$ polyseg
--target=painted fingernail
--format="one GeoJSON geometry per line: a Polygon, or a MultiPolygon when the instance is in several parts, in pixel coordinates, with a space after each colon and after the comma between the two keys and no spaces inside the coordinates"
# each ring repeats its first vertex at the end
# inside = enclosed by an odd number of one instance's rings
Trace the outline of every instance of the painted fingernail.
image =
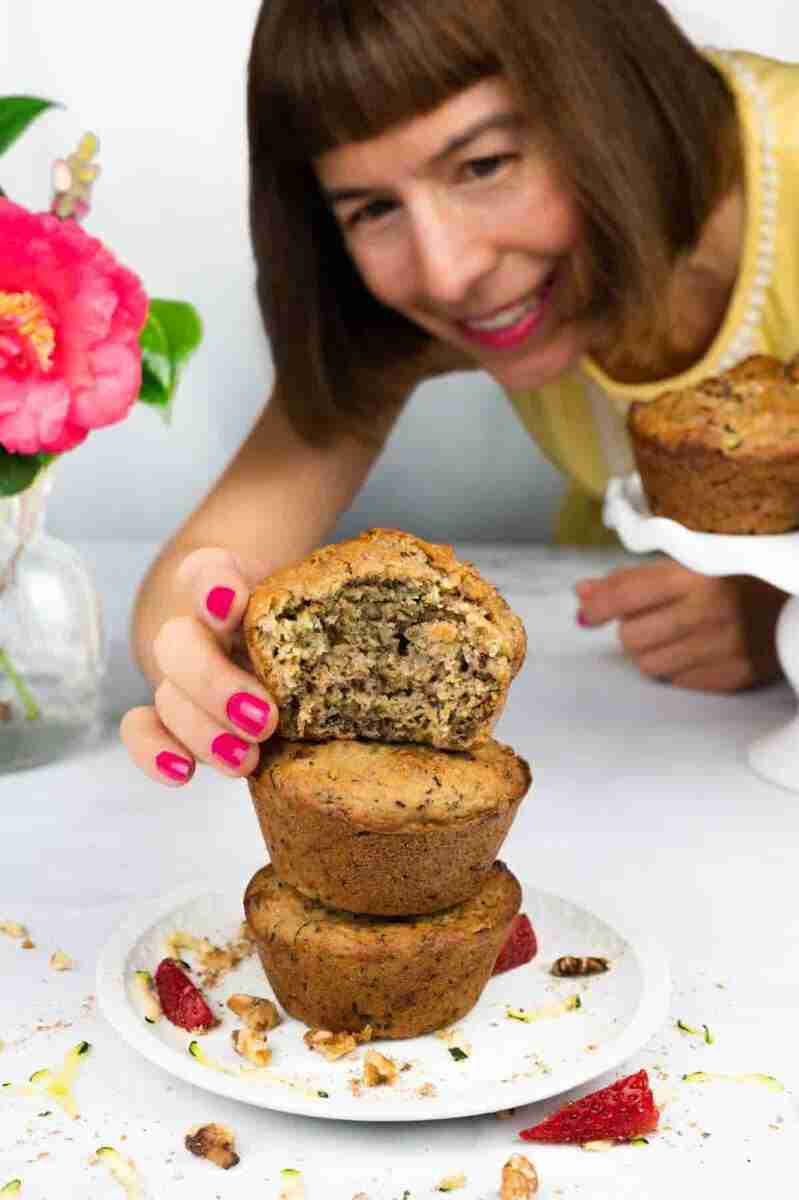
{"type": "Polygon", "coordinates": [[[161,751],[156,757],[156,764],[160,772],[173,781],[180,782],[186,782],[194,772],[194,765],[191,760],[169,751],[161,751]]]}
{"type": "Polygon", "coordinates": [[[249,749],[249,744],[229,732],[225,732],[217,736],[212,743],[211,747],[213,754],[235,769],[239,768],[249,749]]]}
{"type": "Polygon", "coordinates": [[[589,627],[590,623],[585,615],[581,609],[577,613],[576,618],[577,622],[581,627],[585,628],[589,627]]]}
{"type": "Polygon", "coordinates": [[[226,711],[229,718],[233,723],[252,735],[256,735],[262,732],[266,726],[270,715],[270,705],[259,698],[246,692],[239,692],[230,697],[226,707],[226,711]]]}
{"type": "Polygon", "coordinates": [[[211,589],[206,598],[206,606],[209,612],[215,617],[220,620],[224,620],[228,615],[235,597],[235,591],[228,587],[218,586],[211,589]]]}

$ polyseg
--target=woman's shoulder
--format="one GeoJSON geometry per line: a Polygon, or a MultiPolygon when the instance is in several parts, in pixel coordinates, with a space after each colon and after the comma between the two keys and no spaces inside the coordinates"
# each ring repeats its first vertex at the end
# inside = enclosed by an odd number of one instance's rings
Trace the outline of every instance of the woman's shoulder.
{"type": "Polygon", "coordinates": [[[799,110],[799,61],[789,61],[745,50],[706,49],[705,53],[722,71],[728,78],[737,92],[742,92],[760,108],[767,106],[772,119],[779,125],[784,118],[794,130],[796,117],[799,110]]]}

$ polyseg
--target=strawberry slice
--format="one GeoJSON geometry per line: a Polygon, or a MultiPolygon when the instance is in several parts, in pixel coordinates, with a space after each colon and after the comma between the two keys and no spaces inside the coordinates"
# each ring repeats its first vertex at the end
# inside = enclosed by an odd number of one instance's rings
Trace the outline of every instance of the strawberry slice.
{"type": "Polygon", "coordinates": [[[508,935],[495,963],[492,976],[527,963],[536,955],[538,948],[536,936],[527,914],[521,913],[513,918],[508,935]]]}
{"type": "Polygon", "coordinates": [[[624,1078],[596,1092],[570,1103],[537,1125],[520,1132],[522,1140],[563,1143],[583,1143],[596,1140],[615,1139],[627,1139],[645,1134],[657,1128],[659,1116],[650,1088],[646,1069],[624,1078]]]}
{"type": "Polygon", "coordinates": [[[218,1022],[201,992],[186,974],[177,960],[166,957],[159,965],[155,973],[154,980],[163,1012],[172,1023],[190,1032],[203,1032],[215,1026],[218,1022]]]}

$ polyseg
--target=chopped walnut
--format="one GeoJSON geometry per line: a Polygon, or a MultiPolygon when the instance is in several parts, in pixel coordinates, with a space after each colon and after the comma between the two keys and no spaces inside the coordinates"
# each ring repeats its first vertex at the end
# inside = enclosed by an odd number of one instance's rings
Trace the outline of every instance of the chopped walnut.
{"type": "Polygon", "coordinates": [[[231,1130],[219,1124],[212,1123],[197,1128],[186,1135],[185,1146],[194,1155],[205,1158],[226,1170],[236,1165],[240,1160],[234,1148],[234,1136],[231,1130]]]}
{"type": "Polygon", "coordinates": [[[398,1070],[395,1062],[391,1059],[374,1050],[370,1050],[365,1053],[363,1079],[366,1086],[371,1087],[387,1084],[393,1084],[398,1076],[398,1070]]]}
{"type": "Polygon", "coordinates": [[[267,1032],[277,1027],[280,1022],[280,1016],[276,1006],[271,1000],[250,995],[238,993],[229,997],[227,1007],[242,1019],[247,1028],[255,1032],[267,1032]]]}
{"type": "Polygon", "coordinates": [[[501,1180],[500,1200],[529,1200],[537,1194],[539,1183],[537,1173],[532,1163],[524,1155],[514,1154],[505,1164],[502,1169],[501,1180]]]}
{"type": "Polygon", "coordinates": [[[268,1065],[272,1057],[272,1052],[268,1047],[265,1040],[256,1031],[248,1029],[234,1030],[232,1035],[232,1043],[237,1053],[260,1068],[268,1065]]]}
{"type": "Polygon", "coordinates": [[[416,1093],[420,1098],[433,1098],[437,1096],[437,1090],[435,1086],[432,1082],[426,1082],[417,1088],[416,1093]]]}
{"type": "Polygon", "coordinates": [[[49,964],[55,971],[64,971],[72,969],[74,965],[73,960],[67,954],[60,950],[56,950],[50,957],[49,964]]]}
{"type": "Polygon", "coordinates": [[[353,1052],[357,1044],[355,1035],[344,1032],[334,1033],[328,1030],[312,1029],[305,1033],[303,1040],[310,1050],[319,1052],[329,1061],[335,1061],[353,1052]]]}

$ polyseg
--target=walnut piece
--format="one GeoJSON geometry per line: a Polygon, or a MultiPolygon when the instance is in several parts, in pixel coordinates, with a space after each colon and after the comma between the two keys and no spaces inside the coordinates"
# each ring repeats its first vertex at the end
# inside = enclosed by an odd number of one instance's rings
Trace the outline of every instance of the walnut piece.
{"type": "Polygon", "coordinates": [[[503,1165],[501,1179],[500,1200],[529,1200],[537,1194],[539,1183],[537,1173],[532,1163],[523,1155],[515,1154],[503,1165]]]}
{"type": "Polygon", "coordinates": [[[398,1077],[398,1069],[396,1063],[391,1059],[374,1050],[370,1050],[365,1053],[363,1079],[366,1086],[372,1087],[385,1084],[392,1085],[398,1077]]]}
{"type": "Polygon", "coordinates": [[[256,1031],[249,1029],[234,1030],[231,1036],[233,1045],[237,1053],[260,1068],[268,1065],[272,1057],[272,1051],[268,1047],[265,1039],[256,1031]]]}
{"type": "Polygon", "coordinates": [[[310,1029],[304,1036],[303,1040],[308,1048],[319,1052],[329,1061],[334,1061],[353,1052],[357,1045],[371,1041],[373,1033],[372,1026],[367,1026],[363,1030],[353,1033],[341,1032],[335,1033],[329,1030],[319,1029],[310,1029]]]}
{"type": "Polygon", "coordinates": [[[194,1155],[205,1158],[226,1170],[238,1164],[239,1157],[234,1148],[234,1136],[231,1130],[219,1124],[211,1123],[197,1128],[186,1135],[185,1146],[194,1155]]]}
{"type": "Polygon", "coordinates": [[[237,993],[229,997],[227,1001],[227,1007],[243,1020],[246,1027],[254,1032],[260,1033],[267,1032],[277,1027],[281,1021],[276,1005],[268,999],[241,993],[237,993]]]}

